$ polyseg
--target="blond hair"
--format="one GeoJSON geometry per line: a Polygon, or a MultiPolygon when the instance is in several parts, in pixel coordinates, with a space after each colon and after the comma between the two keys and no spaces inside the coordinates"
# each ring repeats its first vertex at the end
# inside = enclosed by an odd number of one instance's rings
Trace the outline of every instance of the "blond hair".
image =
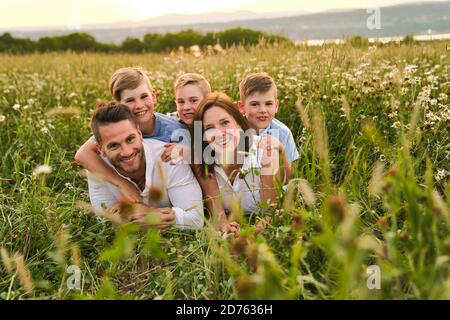
{"type": "Polygon", "coordinates": [[[116,101],[121,101],[121,95],[124,90],[132,90],[136,88],[143,83],[146,83],[151,92],[153,89],[150,80],[146,72],[143,68],[139,67],[126,67],[117,70],[111,77],[109,83],[109,89],[112,95],[116,101]]]}
{"type": "Polygon", "coordinates": [[[247,75],[239,84],[239,89],[240,99],[243,104],[247,98],[252,94],[256,92],[266,93],[272,88],[274,88],[275,98],[277,98],[277,88],[275,83],[272,77],[271,77],[266,73],[260,72],[262,73],[255,73],[247,75]]]}
{"type": "Polygon", "coordinates": [[[209,83],[206,79],[206,78],[201,75],[193,73],[186,73],[178,77],[178,78],[175,83],[174,88],[175,91],[188,85],[194,85],[198,86],[204,97],[211,93],[211,87],[209,83]]]}

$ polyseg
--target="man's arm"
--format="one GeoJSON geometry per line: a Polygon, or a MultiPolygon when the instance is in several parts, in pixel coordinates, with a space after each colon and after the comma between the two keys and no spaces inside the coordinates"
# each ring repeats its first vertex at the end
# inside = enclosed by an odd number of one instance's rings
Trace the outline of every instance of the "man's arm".
{"type": "Polygon", "coordinates": [[[169,199],[172,204],[172,208],[175,213],[176,219],[175,223],[178,228],[183,229],[185,228],[198,229],[202,228],[204,224],[203,215],[203,205],[202,192],[199,184],[195,178],[188,164],[180,164],[173,166],[169,164],[164,164],[164,168],[166,168],[167,180],[167,186],[169,199]]]}
{"type": "Polygon", "coordinates": [[[96,209],[103,209],[103,206],[109,209],[114,208],[117,204],[119,200],[117,196],[121,193],[116,194],[108,184],[107,182],[99,180],[98,178],[94,176],[90,173],[88,173],[88,179],[89,195],[92,206],[96,209]]]}

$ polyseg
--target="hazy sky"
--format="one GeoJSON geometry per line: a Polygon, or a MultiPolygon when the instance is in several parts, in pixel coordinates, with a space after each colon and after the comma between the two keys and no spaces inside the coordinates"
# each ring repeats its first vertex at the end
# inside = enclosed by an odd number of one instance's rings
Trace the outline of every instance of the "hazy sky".
{"type": "MultiPolygon", "coordinates": [[[[140,20],[156,16],[173,13],[193,14],[214,11],[224,11],[251,10],[257,12],[284,11],[310,11],[314,12],[332,9],[357,8],[364,8],[398,4],[408,2],[419,2],[409,0],[314,0],[236,0],[156,0],[46,0],[0,0],[0,28],[51,26],[65,26],[69,28],[75,24],[88,24],[108,22],[140,20]]],[[[421,0],[420,2],[432,2],[437,0],[421,0]]]]}

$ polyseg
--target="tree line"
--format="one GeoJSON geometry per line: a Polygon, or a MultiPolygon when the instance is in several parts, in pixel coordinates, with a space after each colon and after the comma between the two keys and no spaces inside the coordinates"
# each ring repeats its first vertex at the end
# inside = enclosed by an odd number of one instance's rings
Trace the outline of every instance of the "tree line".
{"type": "Polygon", "coordinates": [[[118,52],[138,53],[149,52],[168,52],[179,49],[180,47],[187,48],[196,45],[203,47],[210,45],[213,46],[217,44],[224,48],[236,45],[252,46],[262,42],[269,43],[293,43],[288,38],[278,35],[273,35],[251,29],[239,28],[234,28],[223,31],[203,34],[190,29],[174,33],[159,34],[155,33],[146,33],[142,39],[138,38],[127,37],[121,44],[105,43],[98,42],[91,34],[79,32],[61,36],[42,37],[36,41],[26,38],[15,38],[9,33],[5,33],[0,36],[0,52],[15,53],[50,52],[61,51],[88,52],[105,52],[109,53],[118,52]]]}

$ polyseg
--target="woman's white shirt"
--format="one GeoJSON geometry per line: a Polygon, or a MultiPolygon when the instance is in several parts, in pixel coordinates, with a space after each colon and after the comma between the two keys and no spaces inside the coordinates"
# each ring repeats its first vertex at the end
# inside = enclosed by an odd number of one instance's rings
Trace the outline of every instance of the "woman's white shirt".
{"type": "Polygon", "coordinates": [[[230,213],[239,203],[245,214],[248,215],[258,209],[258,204],[261,200],[260,193],[261,185],[261,181],[260,177],[262,152],[258,147],[261,137],[256,135],[251,137],[252,142],[248,154],[244,157],[242,166],[240,171],[235,177],[235,178],[232,184],[221,166],[215,164],[215,174],[221,196],[224,209],[230,213]]]}

